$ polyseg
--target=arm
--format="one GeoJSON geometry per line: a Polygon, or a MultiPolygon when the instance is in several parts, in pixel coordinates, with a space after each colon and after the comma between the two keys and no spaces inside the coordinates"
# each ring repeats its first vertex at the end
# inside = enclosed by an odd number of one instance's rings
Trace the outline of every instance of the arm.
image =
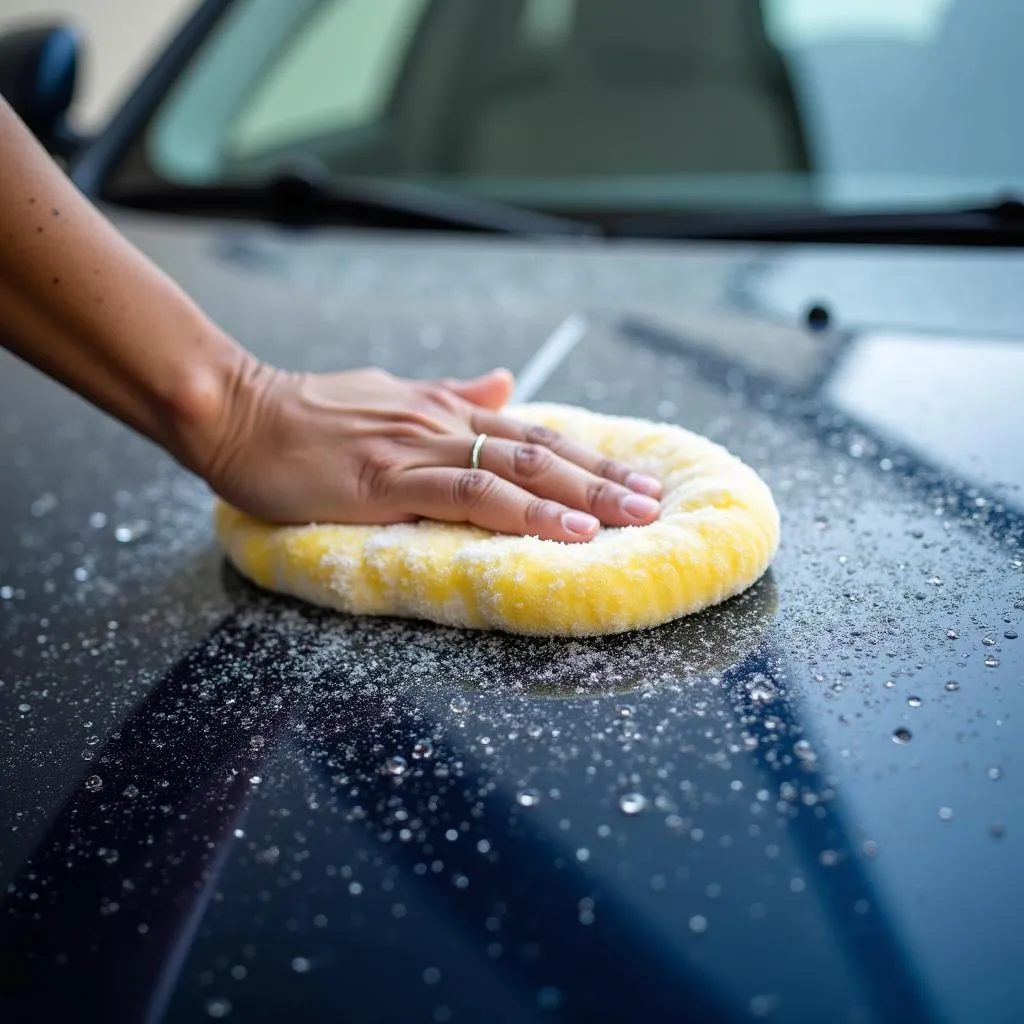
{"type": "Polygon", "coordinates": [[[191,469],[200,470],[202,438],[208,435],[218,414],[219,398],[251,368],[252,358],[206,318],[176,285],[124,239],[76,189],[0,97],[0,321],[4,326],[4,343],[12,351],[164,447],[191,469]]]}
{"type": "Polygon", "coordinates": [[[388,523],[427,517],[568,541],[591,539],[599,525],[636,525],[656,519],[658,484],[548,432],[516,423],[499,415],[512,387],[509,375],[500,371],[472,382],[412,382],[371,370],[326,375],[290,374],[262,364],[209,320],[181,289],[135,248],[77,191],[0,97],[0,339],[12,351],[160,445],[237,507],[270,521],[388,523]],[[468,470],[470,448],[477,433],[489,434],[479,471],[468,470]]]}

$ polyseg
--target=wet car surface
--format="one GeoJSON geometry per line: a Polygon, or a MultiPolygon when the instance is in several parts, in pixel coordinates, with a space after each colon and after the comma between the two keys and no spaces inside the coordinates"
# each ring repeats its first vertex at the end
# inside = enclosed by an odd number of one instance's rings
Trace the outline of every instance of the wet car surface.
{"type": "Polygon", "coordinates": [[[332,615],[258,592],[226,567],[211,538],[208,492],[151,447],[5,355],[0,363],[0,768],[0,884],[6,1020],[54,1011],[85,1020],[281,1019],[388,1021],[659,1020],[1012,1021],[1022,998],[1019,757],[1024,696],[1024,473],[1012,400],[1024,303],[1009,286],[1024,268],[1016,254],[725,246],[404,239],[117,216],[119,224],[261,357],[309,370],[374,364],[407,376],[470,375],[500,363],[522,371],[567,317],[586,317],[587,330],[526,396],[680,423],[721,441],[765,475],[783,512],[783,546],[769,574],[746,596],[659,630],[600,640],[534,640],[332,615]],[[911,375],[877,376],[876,352],[918,352],[911,375]],[[812,331],[804,312],[817,301],[828,307],[832,324],[812,331]],[[936,449],[946,421],[966,424],[936,449]],[[961,386],[937,385],[952,365],[961,386]]]}

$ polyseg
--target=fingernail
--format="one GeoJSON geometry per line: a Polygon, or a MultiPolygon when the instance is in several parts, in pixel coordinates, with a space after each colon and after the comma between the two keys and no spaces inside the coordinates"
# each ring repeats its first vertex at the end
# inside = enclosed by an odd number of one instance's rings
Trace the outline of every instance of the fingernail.
{"type": "Polygon", "coordinates": [[[661,484],[657,479],[643,474],[635,473],[630,473],[627,477],[625,483],[628,488],[634,491],[654,497],[658,496],[661,492],[661,484]]]}
{"type": "Polygon", "coordinates": [[[638,494],[633,494],[625,497],[622,501],[621,508],[630,516],[637,519],[649,519],[660,511],[660,504],[653,498],[638,494]]]}
{"type": "Polygon", "coordinates": [[[561,521],[564,528],[570,532],[579,535],[589,535],[599,528],[599,521],[594,517],[585,513],[572,511],[563,514],[561,521]]]}

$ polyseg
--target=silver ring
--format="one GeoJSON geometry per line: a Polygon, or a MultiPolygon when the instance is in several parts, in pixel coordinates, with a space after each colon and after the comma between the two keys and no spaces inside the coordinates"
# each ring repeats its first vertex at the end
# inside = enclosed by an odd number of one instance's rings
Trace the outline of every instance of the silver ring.
{"type": "Polygon", "coordinates": [[[477,436],[474,442],[471,453],[471,470],[479,470],[480,466],[480,459],[483,447],[489,436],[481,432],[477,436]]]}

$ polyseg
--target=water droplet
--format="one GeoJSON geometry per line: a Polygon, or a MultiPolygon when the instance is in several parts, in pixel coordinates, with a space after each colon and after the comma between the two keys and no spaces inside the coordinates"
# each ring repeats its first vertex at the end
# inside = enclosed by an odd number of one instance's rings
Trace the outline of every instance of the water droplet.
{"type": "Polygon", "coordinates": [[[469,706],[467,700],[462,697],[453,697],[450,703],[450,708],[453,713],[461,715],[467,712],[469,706]]]}
{"type": "Polygon", "coordinates": [[[617,708],[617,713],[619,717],[625,719],[633,716],[635,709],[629,705],[622,705],[617,708]]]}
{"type": "Polygon", "coordinates": [[[895,688],[895,683],[892,679],[887,679],[883,684],[884,688],[891,689],[895,688]]]}
{"type": "Polygon", "coordinates": [[[259,785],[262,781],[262,777],[258,774],[250,777],[249,780],[250,784],[254,785],[259,785]]]}
{"type": "Polygon", "coordinates": [[[99,742],[99,737],[96,735],[91,735],[85,738],[85,742],[87,746],[96,746],[99,742]]]}
{"type": "Polygon", "coordinates": [[[1001,768],[997,766],[989,768],[986,773],[988,778],[993,781],[997,781],[1003,778],[1003,772],[1001,768]]]}
{"type": "Polygon", "coordinates": [[[951,640],[959,639],[959,633],[954,629],[948,629],[946,633],[947,638],[951,640]]]}
{"type": "Polygon", "coordinates": [[[97,852],[98,855],[106,864],[111,865],[115,864],[119,859],[119,852],[115,849],[112,848],[100,847],[97,852]]]}
{"type": "Polygon", "coordinates": [[[94,512],[89,517],[89,525],[95,529],[101,529],[105,527],[107,523],[107,516],[101,512],[94,512]]]}
{"type": "Polygon", "coordinates": [[[985,636],[982,641],[983,645],[988,646],[994,646],[997,642],[995,638],[991,636],[985,636]]]}
{"type": "Polygon", "coordinates": [[[206,1004],[206,1011],[209,1016],[215,1018],[223,1018],[230,1014],[232,1005],[228,999],[222,998],[210,999],[206,1004]]]}
{"type": "Polygon", "coordinates": [[[988,832],[991,838],[998,840],[1003,839],[1006,834],[1006,825],[1002,822],[992,822],[988,828],[988,832]]]}
{"type": "Polygon", "coordinates": [[[794,743],[793,750],[799,760],[805,764],[814,764],[817,760],[817,755],[809,741],[802,739],[794,743]]]}
{"type": "Polygon", "coordinates": [[[1018,633],[1014,630],[1008,629],[1003,634],[1006,639],[1010,640],[1014,640],[1018,638],[1018,633]]]}
{"type": "Polygon", "coordinates": [[[528,736],[533,739],[539,738],[543,733],[543,726],[539,724],[529,724],[526,730],[528,736]]]}
{"type": "Polygon", "coordinates": [[[306,973],[310,971],[312,965],[310,960],[305,957],[294,957],[291,962],[291,966],[294,971],[298,973],[306,973]]]}
{"type": "Polygon", "coordinates": [[[932,575],[928,580],[928,584],[935,586],[942,586],[943,582],[941,578],[937,575],[932,575]]]}
{"type": "Polygon", "coordinates": [[[546,986],[537,991],[537,1003],[539,1008],[544,1011],[552,1011],[557,1009],[561,1006],[563,999],[561,991],[556,986],[546,986]]]}
{"type": "Polygon", "coordinates": [[[702,915],[694,915],[689,920],[689,927],[691,931],[696,934],[702,934],[706,932],[708,928],[708,919],[702,915]]]}
{"type": "Polygon", "coordinates": [[[772,1014],[779,1004],[779,1000],[777,996],[770,994],[760,994],[751,998],[749,1002],[749,1008],[751,1016],[755,1018],[765,1018],[772,1014]]]}
{"type": "Polygon", "coordinates": [[[149,523],[143,520],[136,520],[130,523],[122,525],[115,528],[114,535],[117,542],[123,544],[130,544],[144,537],[149,531],[149,523]]]}
{"type": "Polygon", "coordinates": [[[22,703],[18,705],[18,711],[23,714],[29,713],[31,709],[31,705],[27,703],[22,703]]]}
{"type": "Polygon", "coordinates": [[[948,680],[944,685],[944,689],[949,692],[955,692],[960,689],[960,685],[957,681],[953,680],[948,680]]]}
{"type": "Polygon", "coordinates": [[[422,977],[425,984],[430,985],[435,985],[439,983],[441,979],[441,971],[436,967],[428,967],[423,972],[422,977]]]}
{"type": "Polygon", "coordinates": [[[524,789],[517,792],[516,796],[516,800],[519,805],[525,807],[532,807],[537,805],[541,799],[541,794],[539,790],[535,789],[524,789]]]}
{"type": "Polygon", "coordinates": [[[55,509],[58,504],[58,498],[53,494],[48,492],[43,494],[33,502],[30,507],[31,514],[35,517],[43,517],[55,509]]]}
{"type": "Polygon", "coordinates": [[[894,743],[901,745],[904,745],[910,742],[912,738],[912,733],[905,727],[898,727],[894,732],[892,738],[894,743]]]}
{"type": "Polygon", "coordinates": [[[907,704],[912,708],[918,708],[922,706],[923,702],[922,698],[918,696],[910,696],[907,700],[907,704]]]}
{"type": "Polygon", "coordinates": [[[622,813],[628,816],[633,816],[639,814],[645,809],[647,801],[643,795],[637,792],[630,792],[621,796],[618,801],[619,807],[622,813]]]}
{"type": "Polygon", "coordinates": [[[988,655],[984,660],[984,665],[990,668],[994,668],[999,666],[1000,662],[999,658],[993,655],[988,655]]]}
{"type": "Polygon", "coordinates": [[[139,793],[138,787],[133,784],[128,784],[123,791],[123,795],[129,798],[135,798],[139,793]]]}
{"type": "Polygon", "coordinates": [[[433,742],[429,739],[425,738],[416,741],[413,746],[412,751],[412,757],[417,760],[428,759],[433,756],[434,751],[433,742]]]}
{"type": "Polygon", "coordinates": [[[99,775],[92,775],[86,779],[84,786],[89,792],[95,792],[101,789],[103,785],[103,781],[99,775]]]}
{"type": "Polygon", "coordinates": [[[947,806],[941,806],[938,812],[938,815],[941,820],[947,821],[953,819],[953,809],[947,806]]]}
{"type": "Polygon", "coordinates": [[[400,776],[404,775],[408,768],[408,764],[405,758],[400,755],[394,755],[387,758],[384,764],[384,770],[386,774],[393,776],[400,776]]]}
{"type": "Polygon", "coordinates": [[[261,735],[257,735],[250,736],[249,743],[251,750],[261,750],[265,745],[265,738],[261,735]]]}
{"type": "Polygon", "coordinates": [[[95,752],[91,750],[87,749],[82,751],[80,755],[83,760],[88,761],[93,760],[95,756],[95,752]]]}

